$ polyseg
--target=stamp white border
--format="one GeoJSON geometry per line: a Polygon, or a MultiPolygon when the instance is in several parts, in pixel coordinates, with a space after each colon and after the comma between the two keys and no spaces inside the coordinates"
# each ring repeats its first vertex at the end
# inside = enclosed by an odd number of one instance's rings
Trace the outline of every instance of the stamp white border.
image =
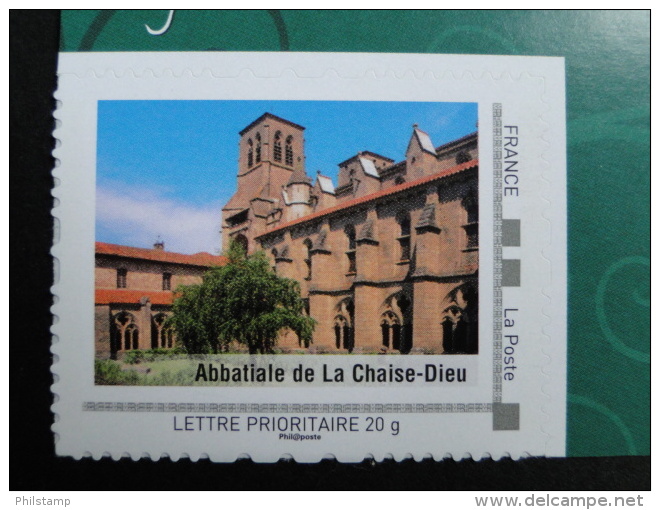
{"type": "Polygon", "coordinates": [[[366,458],[442,457],[565,456],[566,414],[566,157],[564,60],[560,58],[448,55],[265,53],[134,53],[72,53],[60,54],[57,124],[55,209],[56,233],[52,252],[55,260],[53,355],[56,450],[59,455],[99,457],[103,455],[159,458],[164,455],[229,462],[247,454],[255,461],[274,462],[287,454],[302,462],[316,462],[329,454],[344,462],[357,462],[366,458]],[[97,101],[118,100],[242,99],[477,102],[479,106],[480,214],[480,353],[477,357],[478,383],[458,389],[446,387],[290,387],[95,387],[93,372],[94,235],[97,101]],[[295,417],[355,417],[362,427],[357,432],[329,432],[317,440],[279,440],[276,433],[247,428],[248,417],[295,417]],[[503,198],[503,125],[517,125],[522,141],[519,201],[503,198]],[[505,309],[520,308],[516,331],[521,340],[515,352],[520,366],[515,385],[503,381],[503,321],[505,309]],[[241,430],[233,432],[207,430],[175,431],[176,416],[235,416],[241,430]],[[364,421],[381,417],[387,426],[383,432],[365,430],[364,421]],[[510,239],[517,234],[524,240],[518,247],[510,239]],[[388,427],[396,421],[399,428],[395,436],[388,427]]]}

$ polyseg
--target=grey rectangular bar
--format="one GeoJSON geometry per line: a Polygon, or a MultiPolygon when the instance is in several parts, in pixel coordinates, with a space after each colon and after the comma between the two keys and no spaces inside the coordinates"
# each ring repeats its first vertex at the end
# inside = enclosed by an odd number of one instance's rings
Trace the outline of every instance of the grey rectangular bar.
{"type": "Polygon", "coordinates": [[[520,259],[502,259],[502,287],[521,287],[521,263],[520,259]]]}
{"type": "Polygon", "coordinates": [[[492,407],[493,411],[493,431],[520,430],[520,405],[517,403],[493,403],[492,407]]]}
{"type": "Polygon", "coordinates": [[[502,219],[502,246],[517,247],[521,246],[521,240],[520,219],[502,219]]]}

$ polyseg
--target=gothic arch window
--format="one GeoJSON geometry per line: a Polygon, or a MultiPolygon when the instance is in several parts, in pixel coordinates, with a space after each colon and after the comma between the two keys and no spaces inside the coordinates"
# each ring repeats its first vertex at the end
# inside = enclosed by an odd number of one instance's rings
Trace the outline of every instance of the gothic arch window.
{"type": "Polygon", "coordinates": [[[458,352],[465,353],[469,353],[468,346],[468,324],[464,316],[462,316],[457,320],[454,331],[453,337],[453,341],[454,345],[458,352]]]}
{"type": "Polygon", "coordinates": [[[397,239],[400,245],[400,261],[406,261],[410,260],[411,252],[411,225],[410,214],[407,212],[402,212],[397,215],[397,221],[399,225],[399,236],[397,239]]]}
{"type": "Polygon", "coordinates": [[[398,297],[397,302],[398,308],[400,309],[403,319],[399,349],[403,353],[409,353],[413,346],[413,309],[411,300],[404,293],[398,297]]]}
{"type": "Polygon", "coordinates": [[[117,288],[122,289],[127,287],[127,270],[124,268],[118,268],[117,271],[116,278],[116,282],[117,288]]]}
{"type": "Polygon", "coordinates": [[[450,317],[445,317],[441,325],[443,334],[443,352],[447,354],[452,354],[456,351],[454,349],[453,336],[453,332],[454,324],[450,317]]]}
{"type": "Polygon", "coordinates": [[[277,131],[274,136],[273,153],[274,160],[278,162],[282,162],[282,146],[281,141],[282,135],[280,131],[277,131]]]}
{"type": "Polygon", "coordinates": [[[399,350],[401,347],[401,322],[397,316],[391,311],[387,311],[381,315],[381,326],[382,344],[384,348],[399,350]]]}
{"type": "Polygon", "coordinates": [[[116,359],[116,354],[121,351],[130,350],[139,348],[139,331],[135,321],[134,315],[125,311],[121,311],[112,318],[111,325],[111,357],[116,359]]]}
{"type": "Polygon", "coordinates": [[[353,348],[353,331],[347,319],[342,314],[335,317],[334,323],[335,343],[336,349],[344,349],[351,352],[353,348]]]}
{"type": "Polygon", "coordinates": [[[346,321],[344,317],[339,316],[335,318],[334,323],[335,345],[336,349],[341,349],[342,343],[342,334],[343,326],[346,321]]]}
{"type": "Polygon", "coordinates": [[[239,244],[239,246],[243,249],[244,253],[248,254],[248,240],[246,236],[242,234],[238,234],[233,238],[235,242],[239,244]]]}
{"type": "Polygon", "coordinates": [[[171,348],[174,346],[173,329],[166,324],[167,316],[163,313],[158,313],[152,317],[151,332],[151,348],[171,348]]]}
{"type": "Polygon", "coordinates": [[[478,298],[478,292],[476,284],[468,281],[458,286],[447,295],[445,303],[450,305],[443,309],[444,318],[442,323],[443,339],[443,352],[449,354],[477,354],[479,349],[478,344],[479,323],[478,298]]]}
{"type": "Polygon", "coordinates": [[[292,146],[293,142],[293,138],[290,134],[286,139],[285,148],[285,164],[288,166],[293,166],[293,148],[292,146]]]}
{"type": "Polygon", "coordinates": [[[124,350],[138,349],[139,345],[139,330],[135,324],[129,324],[126,328],[124,332],[124,350]]]}
{"type": "Polygon", "coordinates": [[[305,279],[310,281],[312,277],[312,259],[311,255],[312,243],[310,239],[306,239],[303,243],[305,250],[305,257],[304,261],[307,269],[305,279]]]}
{"type": "Polygon", "coordinates": [[[248,146],[247,159],[247,163],[248,167],[252,167],[253,165],[254,154],[253,153],[253,143],[252,139],[248,139],[248,143],[247,141],[248,146]]]}
{"type": "Polygon", "coordinates": [[[347,242],[348,248],[346,252],[348,264],[348,268],[347,272],[350,274],[356,273],[356,235],[355,228],[352,224],[345,227],[345,233],[347,238],[347,242]]]}
{"type": "Polygon", "coordinates": [[[446,316],[442,323],[443,337],[443,351],[447,354],[470,354],[471,348],[469,344],[469,338],[471,327],[466,318],[459,309],[458,313],[454,312],[454,314],[446,316]]]}
{"type": "Polygon", "coordinates": [[[151,326],[151,349],[159,348],[161,343],[161,336],[162,326],[165,320],[164,314],[157,314],[152,317],[151,326]]]}
{"type": "Polygon", "coordinates": [[[262,159],[261,135],[258,132],[255,137],[256,142],[255,155],[255,161],[256,163],[260,163],[262,159]]]}
{"type": "Polygon", "coordinates": [[[382,312],[379,323],[381,328],[382,341],[384,347],[398,350],[403,354],[409,353],[413,347],[413,303],[407,291],[402,289],[388,296],[383,303],[381,308],[382,312]]]}

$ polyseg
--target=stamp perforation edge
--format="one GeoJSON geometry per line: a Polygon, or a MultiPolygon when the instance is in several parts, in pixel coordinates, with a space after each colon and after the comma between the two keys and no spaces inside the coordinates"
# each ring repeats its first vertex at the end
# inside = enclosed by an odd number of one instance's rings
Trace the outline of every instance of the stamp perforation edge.
{"type": "MultiPolygon", "coordinates": [[[[493,368],[493,402],[497,402],[501,401],[501,379],[496,368],[497,364],[497,359],[494,359],[493,368]]],[[[501,223],[499,223],[499,228],[500,232],[498,236],[498,224],[496,219],[493,223],[494,225],[494,235],[496,239],[499,238],[501,244],[501,223]]],[[[57,366],[61,363],[56,360],[53,365],[53,372],[56,377],[56,382],[53,386],[54,394],[58,385],[57,378],[57,366]]],[[[497,248],[494,258],[494,267],[496,271],[494,275],[494,281],[498,281],[497,270],[499,268],[501,271],[501,262],[499,267],[496,262],[497,258],[497,248]]],[[[492,412],[491,404],[475,404],[486,406],[487,412],[492,412]]],[[[425,404],[433,406],[456,405],[454,404],[425,404]]],[[[422,72],[421,77],[428,77],[429,72],[422,72]]],[[[53,190],[53,195],[57,198],[58,195],[57,188],[53,190]]],[[[53,343],[53,351],[55,354],[57,350],[57,344],[53,343]]],[[[53,211],[54,216],[57,218],[57,206],[53,211]]],[[[58,285],[57,282],[53,288],[55,292],[58,288],[58,285]]],[[[57,327],[56,324],[53,328],[53,332],[57,333],[57,327]]],[[[456,73],[462,77],[465,76],[465,72],[462,73],[456,73]]],[[[497,297],[497,291],[495,287],[494,292],[494,297],[497,297]]],[[[56,244],[54,246],[54,255],[57,251],[56,244]]],[[[523,73],[519,73],[519,79],[522,79],[523,73]]],[[[498,252],[501,260],[501,246],[498,252]]],[[[53,310],[56,311],[58,305],[54,305],[53,310]]],[[[370,73],[367,70],[363,76],[366,76],[370,73]]],[[[422,79],[418,77],[419,73],[415,75],[416,79],[422,79]]],[[[494,310],[496,314],[498,310],[496,306],[494,310]]],[[[436,74],[433,74],[434,78],[438,79],[436,74]]],[[[501,350],[501,335],[499,345],[501,350]]],[[[448,73],[446,72],[441,76],[445,76],[448,73]]],[[[501,284],[501,276],[500,274],[499,281],[501,284]]],[[[501,287],[499,297],[501,298],[501,287]]],[[[252,404],[245,404],[251,407],[252,404]]],[[[497,207],[497,202],[495,202],[495,207],[497,207]]],[[[494,245],[497,246],[497,240],[494,245]]],[[[185,73],[181,73],[182,77],[185,73]]],[[[497,327],[493,327],[494,331],[497,327]]],[[[372,404],[364,404],[368,406],[372,404]]],[[[474,404],[466,404],[470,406],[474,404]]],[[[404,74],[400,76],[405,76],[405,72],[404,74]]],[[[57,150],[53,152],[56,154],[57,150]]],[[[499,309],[501,312],[501,305],[499,309]]],[[[267,405],[266,403],[261,405],[267,405]]],[[[492,73],[490,76],[493,77],[492,73]]],[[[453,76],[456,76],[452,73],[453,76]]],[[[500,357],[501,359],[501,352],[500,357]]]]}

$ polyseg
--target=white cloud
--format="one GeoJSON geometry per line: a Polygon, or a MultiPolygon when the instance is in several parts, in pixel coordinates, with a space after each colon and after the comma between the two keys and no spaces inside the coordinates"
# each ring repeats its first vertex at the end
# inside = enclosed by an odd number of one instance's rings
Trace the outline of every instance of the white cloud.
{"type": "Polygon", "coordinates": [[[193,205],[180,200],[160,196],[158,192],[151,189],[126,189],[122,185],[97,186],[96,218],[97,222],[97,240],[144,248],[151,247],[159,236],[165,243],[165,250],[189,254],[204,251],[215,254],[219,253],[221,246],[220,232],[221,222],[221,204],[217,203],[193,205]]]}

